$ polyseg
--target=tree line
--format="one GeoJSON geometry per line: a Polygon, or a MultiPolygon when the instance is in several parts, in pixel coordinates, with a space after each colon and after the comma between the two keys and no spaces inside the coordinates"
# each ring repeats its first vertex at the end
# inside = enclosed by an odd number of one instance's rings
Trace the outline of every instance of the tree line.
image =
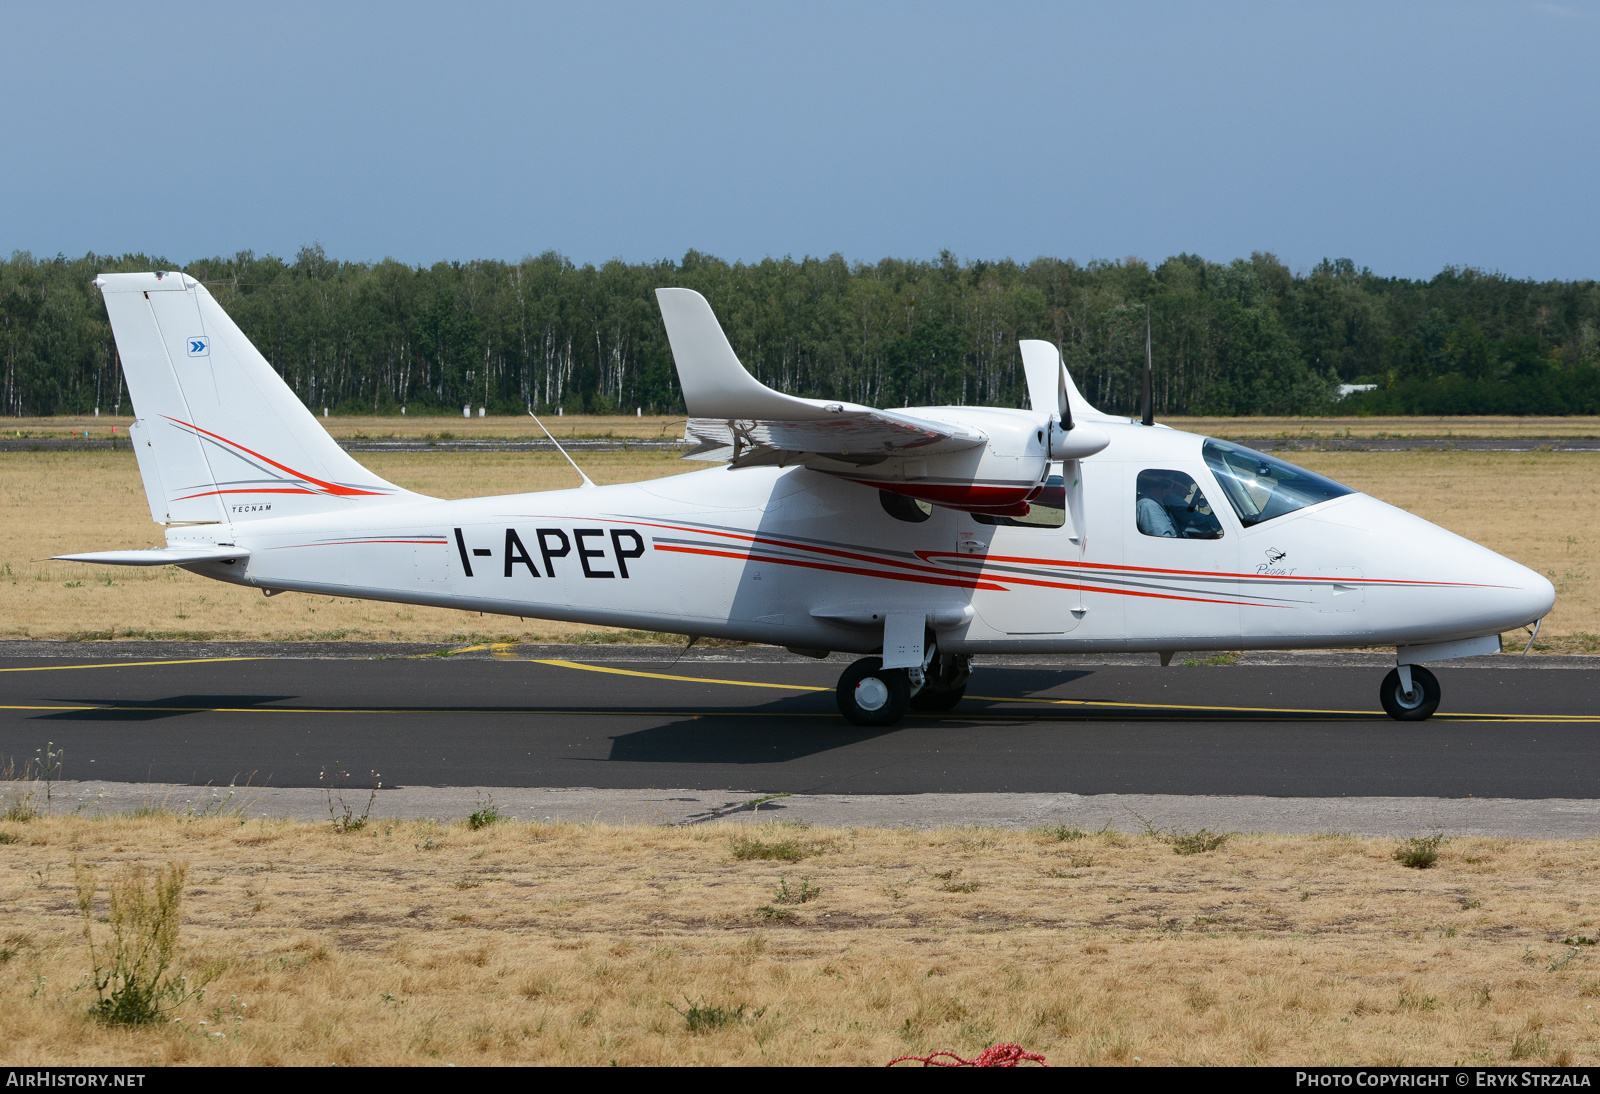
{"type": "MultiPolygon", "coordinates": [[[[684,409],[653,289],[686,286],[707,295],[743,362],[761,381],[788,393],[886,406],[958,404],[1025,406],[1026,388],[1016,344],[1023,337],[1055,341],[1086,398],[1109,413],[1136,413],[1141,389],[1147,315],[1153,333],[1156,413],[1219,415],[1355,413],[1600,413],[1600,286],[1594,281],[1529,281],[1452,267],[1427,281],[1382,277],[1341,258],[1297,274],[1266,252],[1220,265],[1186,253],[1152,266],[1142,261],[959,261],[946,251],[937,260],[849,263],[840,256],[730,263],[691,250],[680,262],[576,264],[559,255],[414,267],[397,262],[342,262],[313,245],[289,260],[247,252],[192,262],[180,269],[202,281],[304,402],[339,413],[458,413],[465,404],[492,412],[675,413],[684,409]],[[1378,387],[1339,399],[1340,383],[1378,387]]],[[[101,272],[181,268],[147,255],[38,258],[20,251],[0,264],[0,414],[30,416],[126,409],[126,394],[104,306],[91,281],[101,272]]]]}

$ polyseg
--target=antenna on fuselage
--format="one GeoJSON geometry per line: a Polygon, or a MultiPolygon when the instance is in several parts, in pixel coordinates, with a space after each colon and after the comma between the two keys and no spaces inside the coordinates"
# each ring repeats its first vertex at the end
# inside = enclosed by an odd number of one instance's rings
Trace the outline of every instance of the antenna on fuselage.
{"type": "Polygon", "coordinates": [[[1152,372],[1152,351],[1151,322],[1149,305],[1147,302],[1146,307],[1147,328],[1146,349],[1146,364],[1143,383],[1142,416],[1141,421],[1144,426],[1153,426],[1152,372]]]}
{"type": "Polygon", "coordinates": [[[582,481],[580,488],[591,488],[595,485],[570,456],[538,418],[530,409],[529,413],[550,441],[579,475],[582,481]]]}

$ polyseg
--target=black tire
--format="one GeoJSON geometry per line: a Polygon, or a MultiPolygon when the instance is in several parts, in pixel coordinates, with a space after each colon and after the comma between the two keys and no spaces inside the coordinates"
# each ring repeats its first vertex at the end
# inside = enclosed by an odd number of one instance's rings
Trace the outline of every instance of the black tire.
{"type": "Polygon", "coordinates": [[[1391,718],[1401,721],[1424,721],[1436,711],[1441,699],[1441,688],[1435,676],[1427,669],[1414,664],[1410,669],[1413,691],[1408,695],[1402,690],[1399,669],[1392,669],[1384,679],[1380,689],[1380,700],[1385,711],[1391,718]]]}
{"type": "Polygon", "coordinates": [[[942,712],[952,710],[964,697],[965,687],[964,682],[961,686],[953,688],[924,687],[910,698],[910,708],[917,711],[932,712],[942,712]]]}
{"type": "Polygon", "coordinates": [[[933,659],[928,668],[928,675],[924,687],[911,696],[910,709],[929,712],[941,712],[953,709],[963,698],[971,673],[971,656],[940,654],[933,659]]]}
{"type": "Polygon", "coordinates": [[[892,726],[903,718],[908,708],[910,687],[907,673],[902,669],[883,670],[880,657],[868,657],[856,661],[845,670],[837,684],[836,699],[841,714],[854,725],[872,727],[892,726]]]}

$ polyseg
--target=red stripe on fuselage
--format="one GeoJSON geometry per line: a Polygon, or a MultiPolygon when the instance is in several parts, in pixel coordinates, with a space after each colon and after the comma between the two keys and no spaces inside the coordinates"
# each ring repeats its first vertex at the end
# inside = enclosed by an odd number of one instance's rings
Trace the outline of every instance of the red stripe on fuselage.
{"type": "Polygon", "coordinates": [[[802,559],[792,559],[749,552],[724,551],[710,548],[655,544],[653,549],[661,551],[764,562],[832,572],[951,587],[1005,591],[1005,587],[972,578],[947,578],[909,574],[888,573],[857,567],[849,567],[802,559]]]}

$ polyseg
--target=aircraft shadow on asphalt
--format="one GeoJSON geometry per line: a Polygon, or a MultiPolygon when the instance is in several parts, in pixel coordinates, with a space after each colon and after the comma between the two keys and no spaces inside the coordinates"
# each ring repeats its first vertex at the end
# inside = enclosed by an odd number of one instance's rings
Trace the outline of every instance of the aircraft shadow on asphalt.
{"type": "MultiPolygon", "coordinates": [[[[613,737],[610,761],[645,763],[768,764],[788,762],[843,747],[927,728],[933,718],[944,729],[976,727],[982,723],[963,717],[963,711],[914,717],[889,728],[851,726],[839,716],[831,694],[815,691],[807,695],[781,698],[764,704],[721,708],[613,737]]],[[[1004,691],[1027,694],[1093,674],[1082,670],[1065,673],[1009,669],[1004,682],[995,681],[1004,691]]],[[[1064,717],[1060,708],[1020,712],[1019,720],[1054,720],[1064,717]]],[[[970,700],[964,706],[979,709],[986,705],[970,700]]]]}
{"type": "Polygon", "coordinates": [[[144,722],[208,712],[218,708],[245,709],[296,698],[292,695],[181,695],[151,700],[108,700],[79,698],[62,700],[88,709],[69,709],[35,716],[35,720],[63,721],[144,722]]]}
{"type": "Polygon", "coordinates": [[[766,719],[760,716],[773,713],[766,706],[740,711],[701,715],[615,736],[607,760],[638,763],[779,764],[912,729],[909,723],[879,728],[852,726],[832,711],[817,710],[815,718],[766,719]]]}

